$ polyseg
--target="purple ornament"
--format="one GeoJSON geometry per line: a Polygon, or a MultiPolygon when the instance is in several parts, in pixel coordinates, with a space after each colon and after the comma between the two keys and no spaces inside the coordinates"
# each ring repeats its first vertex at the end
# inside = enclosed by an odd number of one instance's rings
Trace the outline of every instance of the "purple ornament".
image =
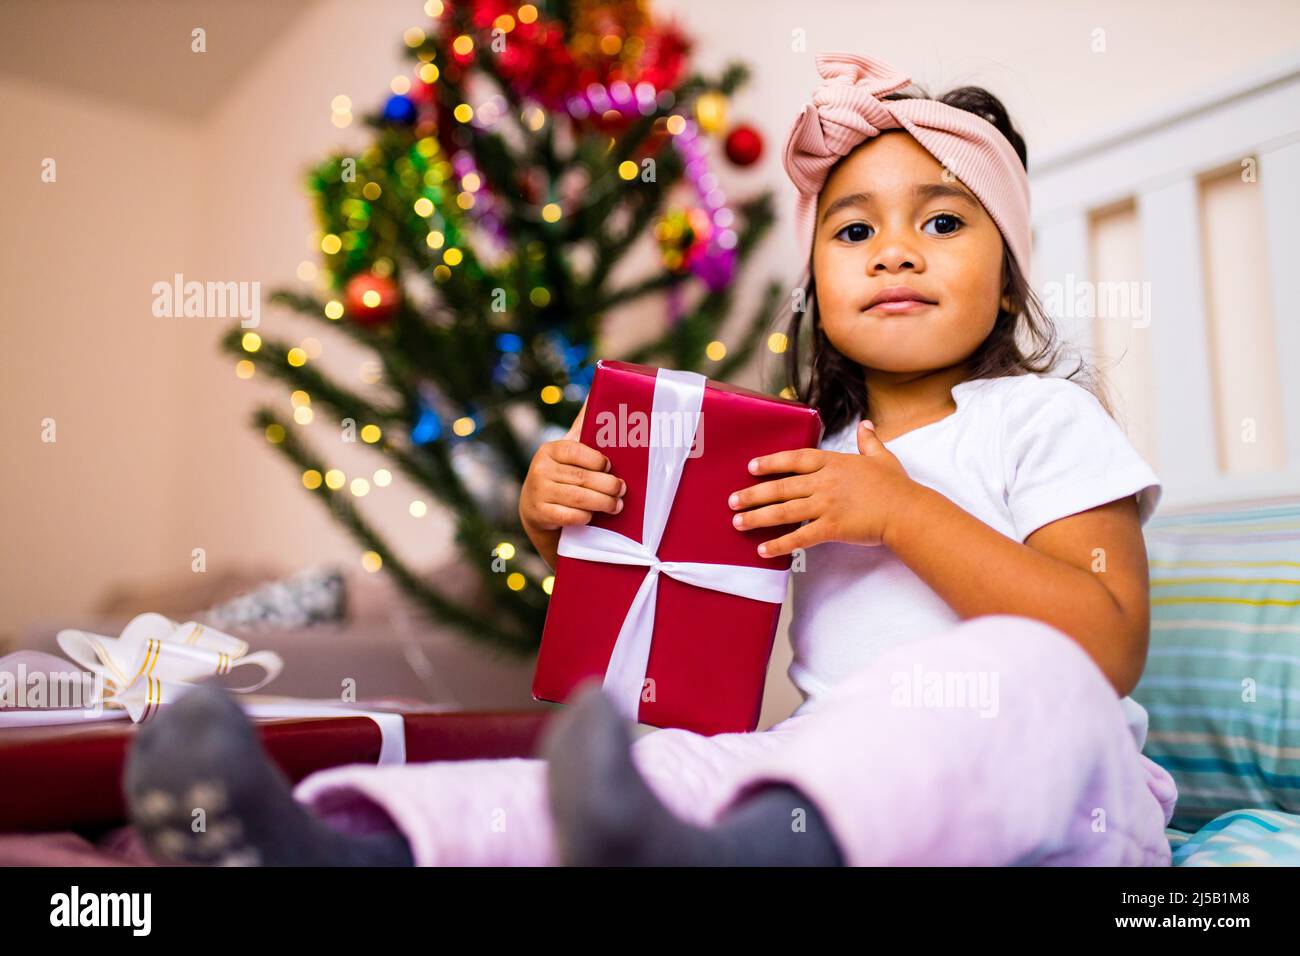
{"type": "Polygon", "coordinates": [[[709,169],[707,153],[698,133],[698,125],[692,120],[687,120],[683,131],[674,137],[673,143],[685,163],[685,171],[704,207],[708,209],[714,227],[704,251],[691,263],[691,271],[714,293],[724,290],[734,278],[736,259],[735,234],[728,228],[735,217],[726,205],[725,192],[717,185],[718,179],[709,169]]]}

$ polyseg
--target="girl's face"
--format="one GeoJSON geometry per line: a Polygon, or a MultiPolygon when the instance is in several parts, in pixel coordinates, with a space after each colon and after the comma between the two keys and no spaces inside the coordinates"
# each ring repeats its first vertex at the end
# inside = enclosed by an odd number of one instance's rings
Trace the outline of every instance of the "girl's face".
{"type": "Polygon", "coordinates": [[[977,198],[953,177],[944,178],[942,165],[908,134],[893,130],[867,140],[836,165],[819,196],[813,247],[813,272],[821,324],[834,348],[869,371],[900,373],[924,372],[957,365],[971,355],[993,329],[1001,302],[1003,242],[1000,232],[977,198]],[[896,286],[908,287],[935,304],[895,313],[867,307],[879,291],[896,286]]]}

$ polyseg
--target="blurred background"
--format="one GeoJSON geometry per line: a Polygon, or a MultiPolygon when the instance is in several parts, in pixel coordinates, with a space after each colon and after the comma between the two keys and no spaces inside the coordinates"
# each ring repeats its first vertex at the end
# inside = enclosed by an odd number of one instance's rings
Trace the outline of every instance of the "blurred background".
{"type": "MultiPolygon", "coordinates": [[[[401,311],[426,305],[371,255],[360,286],[354,246],[330,249],[334,234],[320,216],[350,216],[337,157],[379,166],[402,136],[428,140],[428,87],[453,80],[454,69],[426,84],[417,53],[432,46],[431,15],[420,0],[5,2],[0,8],[0,161],[9,198],[0,293],[3,549],[0,553],[0,647],[50,648],[57,628],[77,625],[109,633],[139,610],[188,615],[312,568],[337,568],[348,600],[345,620],[312,625],[312,611],[282,608],[289,626],[256,643],[287,656],[276,692],[332,696],[345,672],[367,689],[477,706],[528,706],[532,660],[517,639],[545,606],[545,570],[509,548],[519,578],[495,593],[465,558],[466,522],[408,473],[379,459],[413,451],[423,415],[450,439],[494,427],[494,413],[432,383],[406,383],[387,397],[410,428],[346,444],[320,407],[347,409],[352,393],[385,408],[384,354],[401,356],[401,311]],[[157,316],[155,286],[185,280],[260,284],[260,337],[305,350],[291,377],[321,370],[315,420],[300,413],[294,380],[267,370],[230,318],[157,316]],[[473,618],[513,600],[512,636],[483,641],[425,615],[428,588],[456,599],[473,618]],[[338,490],[382,544],[358,536],[291,448],[341,473],[338,490]],[[303,307],[340,302],[342,316],[305,316],[303,307]],[[360,316],[395,297],[397,318],[360,316]],[[396,557],[419,584],[394,580],[396,557]],[[384,335],[384,352],[366,346],[365,334],[384,335]]],[[[770,282],[788,290],[799,276],[780,152],[787,126],[816,83],[815,53],[845,50],[883,57],[935,94],[966,83],[986,86],[1004,100],[1028,144],[1035,195],[1035,286],[1059,299],[1062,330],[1098,361],[1132,440],[1166,482],[1166,505],[1300,488],[1300,386],[1281,373],[1300,359],[1293,220],[1300,209],[1300,6],[1292,2],[924,2],[901,7],[850,0],[660,2],[580,5],[598,51],[626,58],[628,35],[604,42],[600,31],[634,22],[657,37],[641,55],[672,56],[670,24],[692,42],[667,87],[697,75],[706,80],[679,109],[712,178],[702,184],[690,169],[620,252],[607,286],[632,288],[647,275],[674,278],[589,307],[598,331],[531,325],[528,335],[560,353],[556,369],[522,360],[532,406],[517,432],[533,443],[574,417],[590,362],[662,344],[651,365],[683,360],[712,376],[766,389],[781,361],[770,282]],[[1107,281],[1136,295],[1111,313],[1076,306],[1075,288],[1107,281]],[[692,219],[718,187],[751,231],[692,219]],[[743,84],[727,76],[733,63],[748,68],[743,84]]],[[[442,460],[471,492],[488,537],[510,514],[495,458],[450,449],[442,460]]],[[[540,215],[533,242],[554,203],[562,228],[593,183],[513,183],[540,215]]],[[[799,701],[784,676],[789,657],[783,620],[764,706],[763,726],[785,717],[799,701]]],[[[519,64],[513,85],[544,99],[554,78],[543,58],[519,64]]],[[[505,324],[463,346],[517,353],[505,324]]],[[[560,99],[524,121],[543,134],[569,106],[560,99]]],[[[455,319],[431,360],[456,370],[455,319]]],[[[482,6],[518,29],[530,22],[518,3],[482,6]]],[[[521,294],[543,318],[556,305],[534,280],[521,294]]],[[[466,99],[484,112],[469,60],[461,66],[466,99]]],[[[302,580],[258,605],[304,601],[302,580]]],[[[444,257],[442,286],[453,295],[462,274],[444,257]]],[[[461,227],[490,235],[495,226],[475,213],[461,227]]],[[[529,238],[497,230],[498,247],[529,238]]],[[[479,552],[484,566],[507,552],[479,552]]],[[[490,265],[490,242],[473,259],[490,265]]]]}

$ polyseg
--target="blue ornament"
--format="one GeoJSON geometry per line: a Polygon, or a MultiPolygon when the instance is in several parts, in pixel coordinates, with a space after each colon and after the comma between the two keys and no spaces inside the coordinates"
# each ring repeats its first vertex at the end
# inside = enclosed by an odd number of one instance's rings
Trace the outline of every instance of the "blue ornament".
{"type": "Polygon", "coordinates": [[[416,117],[416,107],[408,96],[401,94],[394,94],[389,97],[384,106],[383,115],[385,121],[404,124],[414,123],[416,117]]]}
{"type": "Polygon", "coordinates": [[[520,336],[514,333],[500,333],[496,338],[496,344],[498,349],[503,352],[514,353],[520,352],[523,344],[520,336]]]}
{"type": "Polygon", "coordinates": [[[566,358],[571,368],[579,367],[586,358],[589,350],[589,345],[573,345],[566,348],[566,358]]]}
{"type": "Polygon", "coordinates": [[[414,445],[425,445],[435,440],[440,436],[442,428],[440,419],[434,410],[428,406],[422,404],[417,422],[410,432],[410,439],[414,445]]]}
{"type": "Polygon", "coordinates": [[[589,346],[581,344],[575,345],[561,332],[556,331],[549,334],[553,346],[563,364],[570,378],[574,377],[589,351],[589,346]]]}

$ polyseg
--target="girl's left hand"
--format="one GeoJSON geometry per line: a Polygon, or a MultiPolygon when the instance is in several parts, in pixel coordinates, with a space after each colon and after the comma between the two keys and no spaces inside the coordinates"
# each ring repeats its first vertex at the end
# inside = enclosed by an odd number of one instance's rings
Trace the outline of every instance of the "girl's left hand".
{"type": "Polygon", "coordinates": [[[916,486],[896,457],[879,441],[868,421],[857,428],[858,455],[809,448],[786,451],[757,458],[750,463],[750,472],[755,475],[794,472],[788,476],[747,487],[733,494],[728,501],[734,510],[754,508],[734,515],[733,524],[741,530],[808,521],[795,531],[759,545],[758,554],[769,558],[828,541],[837,541],[868,546],[879,546],[910,489],[916,486]]]}

